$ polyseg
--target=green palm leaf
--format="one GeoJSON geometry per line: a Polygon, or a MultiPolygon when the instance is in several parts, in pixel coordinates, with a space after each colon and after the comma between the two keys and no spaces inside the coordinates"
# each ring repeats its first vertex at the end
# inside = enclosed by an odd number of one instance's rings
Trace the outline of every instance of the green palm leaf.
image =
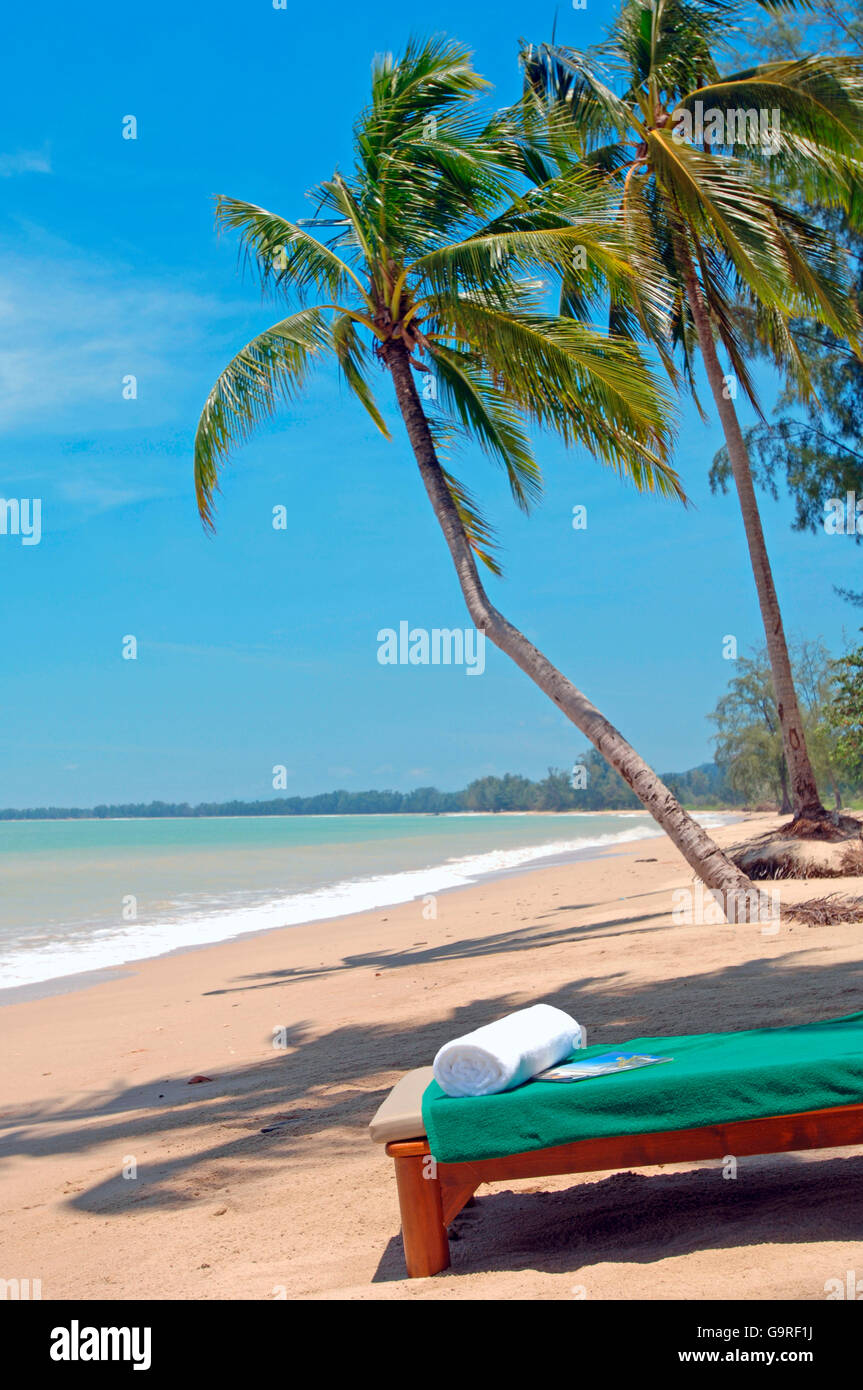
{"type": "MultiPolygon", "coordinates": [[[[425,372],[432,364],[441,398],[425,427],[466,433],[505,471],[516,504],[526,509],[541,493],[541,477],[528,434],[530,424],[557,431],[570,444],[583,446],[641,487],[681,499],[682,485],[668,462],[670,403],[646,364],[634,337],[661,317],[666,303],[659,270],[648,250],[632,248],[632,227],[619,215],[606,182],[613,159],[583,169],[565,153],[571,141],[562,121],[540,149],[524,132],[530,102],[487,117],[474,102],[487,88],[462,46],[443,39],[411,44],[399,63],[385,55],[374,64],[371,101],[354,127],[355,161],[351,173],[337,173],[311,191],[315,219],[288,219],[240,199],[219,198],[217,225],[239,233],[242,258],[254,267],[264,287],[303,304],[313,291],[322,298],[316,309],[302,309],[253,340],[224,371],[204,407],[196,443],[196,484],[202,517],[211,526],[219,471],[232,446],[248,438],[283,398],[292,399],[322,348],[332,349],[344,380],[385,438],[390,436],[371,387],[371,363],[389,366],[396,350],[425,372]],[[547,308],[557,296],[571,315],[606,308],[609,294],[621,335],[614,338],[547,308]],[[544,177],[540,186],[515,191],[516,181],[528,171],[544,177]],[[319,236],[318,220],[335,228],[319,236]]],[[[465,491],[451,493],[472,543],[488,551],[490,531],[465,491]]]]}
{"type": "Polygon", "coordinates": [[[371,417],[380,433],[389,441],[391,436],[374,398],[368,379],[368,353],[361,337],[357,330],[356,321],[347,314],[341,314],[335,319],[332,329],[333,345],[344,380],[371,417]]]}
{"type": "Polygon", "coordinates": [[[206,527],[213,528],[213,501],[220,469],[233,447],[249,439],[259,425],[274,415],[280,401],[294,399],[305,383],[315,357],[333,346],[331,331],[320,309],[310,307],[284,319],[249,342],[223,370],[209,394],[199,420],[194,445],[194,477],[199,510],[206,527]]]}
{"type": "Polygon", "coordinates": [[[494,530],[483,517],[470,491],[454,477],[450,471],[442,467],[441,472],[472,550],[491,573],[500,576],[502,572],[500,564],[493,553],[496,546],[494,530]]]}
{"type": "Polygon", "coordinates": [[[254,264],[264,287],[288,287],[301,298],[312,288],[337,298],[350,289],[363,291],[356,274],[334,251],[316,239],[305,229],[257,206],[237,199],[221,196],[217,200],[216,221],[218,228],[241,231],[243,248],[247,262],[254,264]]]}
{"type": "Polygon", "coordinates": [[[508,399],[538,425],[558,431],[568,443],[580,443],[642,487],[667,495],[684,496],[678,478],[667,462],[666,420],[671,408],[632,344],[607,338],[594,329],[571,320],[531,313],[504,312],[474,296],[464,296],[438,304],[440,334],[481,355],[493,380],[508,399]]]}
{"type": "Polygon", "coordinates": [[[444,402],[468,430],[473,433],[488,454],[499,461],[506,471],[513,497],[524,511],[542,494],[542,480],[529,440],[519,422],[518,413],[502,393],[496,390],[483,368],[482,358],[455,348],[434,344],[433,358],[444,402]]]}

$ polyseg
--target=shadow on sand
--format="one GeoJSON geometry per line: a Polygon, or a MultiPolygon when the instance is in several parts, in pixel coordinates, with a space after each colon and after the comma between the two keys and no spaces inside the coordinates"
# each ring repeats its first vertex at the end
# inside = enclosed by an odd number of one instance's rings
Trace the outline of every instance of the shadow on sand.
{"type": "MultiPolygon", "coordinates": [[[[105,1093],[84,1107],[56,1103],[0,1116],[0,1158],[86,1152],[110,1142],[121,1153],[158,1152],[160,1139],[197,1127],[199,1140],[188,1153],[147,1162],[134,1185],[117,1176],[67,1196],[73,1209],[103,1217],[182,1206],[225,1181],[240,1185],[267,1173],[283,1182],[283,1165],[295,1154],[310,1164],[323,1135],[330,1155],[354,1153],[368,1143],[364,1128],[398,1073],[427,1062],[444,1039],[470,1030],[525,1002],[503,992],[418,1025],[346,1024],[318,1036],[300,1019],[289,1026],[286,1052],[215,1078],[213,1084],[189,1087],[186,1076],[105,1093]]],[[[723,1181],[718,1169],[645,1175],[624,1172],[552,1192],[488,1191],[458,1218],[453,1231],[454,1270],[531,1267],[552,1270],[579,1269],[596,1262],[648,1262],[689,1250],[771,1242],[863,1239],[863,1211],[848,1229],[847,1208],[863,1189],[863,1156],[813,1160],[786,1158],[746,1160],[737,1181],[723,1181]],[[502,1229],[506,1232],[506,1256],[491,1253],[502,1229]],[[840,1227],[833,1209],[847,1210],[840,1227]]],[[[863,1006],[863,964],[806,965],[799,951],[639,986],[624,984],[622,974],[575,979],[544,999],[591,1023],[591,1041],[613,1045],[633,1036],[675,1034],[681,1017],[700,1017],[714,1030],[784,1025],[841,1015],[863,1006]]],[[[381,972],[419,962],[486,959],[590,936],[614,938],[620,929],[658,930],[643,917],[609,920],[595,927],[548,929],[545,923],[487,938],[455,940],[421,951],[370,953],[347,958],[337,970],[373,967],[381,972]]],[[[317,972],[277,971],[265,976],[239,977],[230,988],[240,991],[289,983],[317,972]]],[[[402,1279],[405,1274],[399,1239],[394,1235],[381,1259],[376,1280],[402,1279]]],[[[393,1183],[389,1163],[380,1152],[380,1182],[393,1183]]]]}

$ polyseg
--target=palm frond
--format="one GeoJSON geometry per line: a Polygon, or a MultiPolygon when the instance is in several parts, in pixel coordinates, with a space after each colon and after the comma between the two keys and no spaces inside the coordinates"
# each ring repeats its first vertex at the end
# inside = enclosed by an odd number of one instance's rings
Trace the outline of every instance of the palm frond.
{"type": "Polygon", "coordinates": [[[435,343],[449,340],[462,349],[481,356],[496,388],[538,425],[555,430],[569,443],[580,443],[643,488],[681,499],[684,495],[675,471],[667,463],[669,444],[667,420],[673,413],[669,402],[633,344],[614,340],[573,320],[535,314],[505,312],[475,296],[465,295],[436,305],[440,333],[428,335],[435,343]]]}
{"type": "Polygon", "coordinates": [[[526,512],[542,492],[542,479],[528,438],[519,422],[518,414],[503,394],[496,389],[483,368],[482,359],[468,352],[435,343],[431,349],[444,404],[477,439],[487,454],[498,461],[506,472],[512,494],[520,508],[526,512]]]}
{"type": "MultiPolygon", "coordinates": [[[[301,387],[313,362],[325,348],[333,351],[344,381],[385,437],[388,429],[371,388],[371,362],[392,363],[387,346],[396,342],[416,368],[431,360],[449,418],[503,468],[515,501],[526,510],[540,493],[541,479],[529,436],[531,422],[583,446],[642,488],[686,500],[669,458],[671,406],[635,342],[655,331],[668,303],[658,252],[632,244],[638,218],[621,216],[614,197],[629,130],[600,147],[599,128],[627,105],[579,59],[567,60],[569,100],[539,132],[539,108],[529,86],[521,103],[489,118],[477,100],[489,85],[473,69],[468,51],[447,39],[411,42],[399,61],[385,56],[374,64],[371,100],[354,127],[355,159],[350,173],[336,173],[311,192],[319,224],[290,221],[240,199],[219,199],[217,225],[239,233],[241,252],[267,289],[304,301],[313,293],[323,302],[283,320],[253,340],[222,373],[202,412],[195,448],[196,485],[202,518],[211,527],[220,469],[232,446],[243,441],[301,387]],[[572,116],[576,107],[593,114],[597,137],[584,164],[572,116]],[[610,338],[581,320],[609,305],[621,333],[610,338]],[[569,318],[547,308],[557,290],[569,318]]],[[[452,478],[452,492],[472,545],[493,568],[491,531],[466,489],[452,478]]],[[[451,430],[430,411],[430,428],[451,430]]]]}
{"type": "Polygon", "coordinates": [[[588,151],[598,143],[606,144],[609,130],[624,138],[633,126],[632,112],[625,101],[617,95],[594,67],[589,54],[551,44],[523,45],[519,55],[524,74],[525,90],[539,105],[559,115],[564,114],[581,141],[583,150],[588,151]]]}
{"type": "Polygon", "coordinates": [[[337,299],[347,290],[358,291],[363,299],[367,298],[357,275],[346,262],[304,228],[264,209],[242,200],[221,196],[217,199],[216,222],[218,227],[239,231],[246,261],[255,267],[263,287],[289,289],[302,299],[311,287],[337,299]]]}
{"type": "Polygon", "coordinates": [[[306,380],[315,357],[333,345],[329,326],[320,308],[307,308],[284,319],[250,341],[223,370],[208,396],[199,419],[194,446],[194,476],[199,513],[206,527],[213,529],[214,502],[220,471],[232,448],[250,438],[260,424],[273,416],[280,401],[294,399],[306,380]]]}
{"type": "MultiPolygon", "coordinates": [[[[798,60],[763,64],[725,76],[715,83],[700,86],[678,101],[678,108],[691,110],[696,100],[706,109],[713,106],[723,111],[761,111],[778,112],[777,137],[786,141],[791,137],[802,137],[814,147],[844,153],[860,144],[863,134],[863,60],[857,57],[817,54],[798,60]]],[[[741,140],[744,151],[748,142],[741,140]]],[[[780,145],[774,153],[782,153],[780,145]]]]}
{"type": "Polygon", "coordinates": [[[657,177],[676,208],[682,224],[690,224],[698,236],[719,240],[741,276],[766,304],[781,304],[786,291],[783,258],[778,249],[774,222],[767,196],[747,183],[735,162],[729,159],[720,161],[676,141],[669,130],[649,132],[646,140],[649,155],[657,177]]]}
{"type": "Polygon", "coordinates": [[[364,216],[394,253],[428,245],[431,237],[473,214],[480,216],[498,201],[511,176],[504,158],[498,127],[488,127],[472,100],[489,86],[472,68],[469,51],[451,40],[439,39],[423,43],[411,42],[398,64],[388,54],[377,60],[373,73],[372,101],[355,126],[359,179],[366,192],[360,202],[364,216]]]}
{"type": "Polygon", "coordinates": [[[349,314],[343,313],[335,318],[332,328],[333,347],[345,382],[369,414],[380,433],[389,441],[391,436],[377,405],[368,380],[367,369],[368,353],[356,326],[356,322],[349,314]]]}
{"type": "Polygon", "coordinates": [[[485,519],[470,491],[447,469],[441,466],[441,472],[463,527],[470,547],[490,572],[499,577],[502,573],[502,567],[492,552],[497,548],[494,529],[485,519]]]}

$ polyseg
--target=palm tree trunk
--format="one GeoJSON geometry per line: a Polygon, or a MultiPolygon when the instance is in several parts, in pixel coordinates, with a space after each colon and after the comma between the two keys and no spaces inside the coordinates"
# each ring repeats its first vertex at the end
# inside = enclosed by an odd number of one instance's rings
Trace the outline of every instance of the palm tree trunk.
{"type": "Polygon", "coordinates": [[[534,645],[493,606],[480,580],[473,553],[439,465],[433,441],[414,380],[406,347],[398,341],[390,341],[381,350],[393,377],[397,399],[423,482],[449,549],[467,607],[474,624],[545,692],[627,783],[706,886],[713,891],[731,921],[750,917],[757,892],[748,879],[685,811],[665,785],[609,721],[592,704],[534,645]]]}
{"type": "Polygon", "coordinates": [[[686,248],[678,247],[684,268],[687,299],[692,314],[711,389],[722,425],[733,475],[738,494],[766,637],[784,749],[790,776],[795,819],[824,819],[828,815],[821,801],[806,745],[781,614],[764,537],[748,453],[733,402],[727,393],[707,309],[691,257],[686,248]]]}

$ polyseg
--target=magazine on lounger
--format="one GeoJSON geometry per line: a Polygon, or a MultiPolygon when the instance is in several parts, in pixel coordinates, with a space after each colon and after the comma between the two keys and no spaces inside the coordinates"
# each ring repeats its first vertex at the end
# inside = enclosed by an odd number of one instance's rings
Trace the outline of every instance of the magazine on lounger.
{"type": "Polygon", "coordinates": [[[610,1052],[586,1059],[562,1063],[547,1069],[532,1079],[539,1081],[571,1082],[624,1072],[646,1066],[672,1061],[674,1058],[628,1052],[609,1051],[610,1052]]]}

